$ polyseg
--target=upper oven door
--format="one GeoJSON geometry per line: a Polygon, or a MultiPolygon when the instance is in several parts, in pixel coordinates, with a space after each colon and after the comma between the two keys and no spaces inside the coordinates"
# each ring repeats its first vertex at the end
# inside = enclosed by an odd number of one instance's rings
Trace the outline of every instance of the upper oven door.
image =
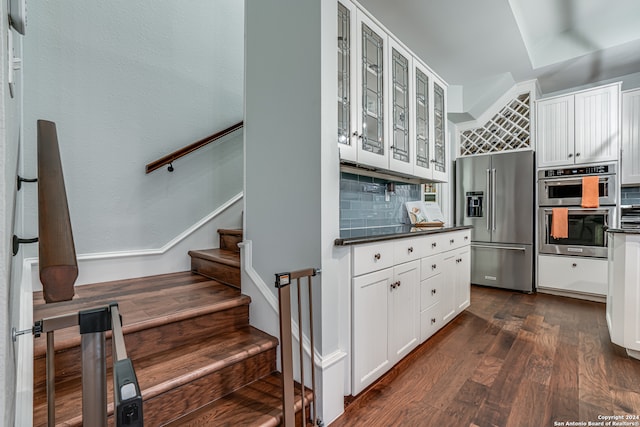
{"type": "Polygon", "coordinates": [[[553,220],[553,208],[540,208],[539,215],[539,245],[540,253],[599,257],[606,258],[608,254],[607,250],[608,238],[606,230],[615,222],[615,207],[606,207],[593,209],[568,208],[568,238],[555,238],[551,236],[551,232],[553,220]]]}
{"type": "MultiPolygon", "coordinates": [[[[559,178],[540,178],[538,184],[539,206],[580,206],[582,199],[582,177],[561,177],[559,178]]],[[[604,175],[599,177],[599,205],[616,205],[616,179],[615,175],[604,175]]]]}

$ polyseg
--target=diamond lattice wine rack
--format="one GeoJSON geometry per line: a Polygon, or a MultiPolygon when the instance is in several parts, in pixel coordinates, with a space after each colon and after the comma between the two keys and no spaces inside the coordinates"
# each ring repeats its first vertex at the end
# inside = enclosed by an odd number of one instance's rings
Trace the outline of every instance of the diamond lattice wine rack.
{"type": "Polygon", "coordinates": [[[527,92],[516,97],[498,113],[494,116],[482,127],[466,130],[460,134],[459,156],[464,156],[531,148],[530,131],[530,93],[527,92]]]}

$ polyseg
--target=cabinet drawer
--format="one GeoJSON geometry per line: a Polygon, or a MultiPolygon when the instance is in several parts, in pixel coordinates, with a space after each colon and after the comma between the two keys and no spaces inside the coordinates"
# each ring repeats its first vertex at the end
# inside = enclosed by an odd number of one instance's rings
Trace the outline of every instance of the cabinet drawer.
{"type": "Polygon", "coordinates": [[[430,337],[436,332],[444,325],[440,311],[440,304],[436,304],[425,310],[421,311],[420,318],[421,325],[420,330],[420,341],[423,342],[430,337]]]}
{"type": "Polygon", "coordinates": [[[446,239],[447,233],[438,233],[433,235],[429,236],[423,238],[421,245],[423,249],[423,255],[426,257],[443,252],[446,248],[445,243],[448,243],[446,239]]]}
{"type": "Polygon", "coordinates": [[[599,259],[568,256],[548,256],[540,255],[538,258],[538,287],[545,288],[556,289],[568,292],[576,292],[603,295],[607,295],[608,265],[607,259],[599,259]]]}
{"type": "Polygon", "coordinates": [[[421,259],[421,275],[420,279],[423,280],[438,274],[442,271],[443,265],[443,259],[442,254],[438,254],[427,257],[421,259]]]}
{"type": "Polygon", "coordinates": [[[420,309],[421,311],[426,309],[440,301],[440,299],[442,292],[442,276],[438,275],[429,278],[420,282],[420,309]]]}
{"type": "Polygon", "coordinates": [[[394,256],[395,264],[400,264],[422,258],[425,251],[424,238],[407,238],[405,239],[399,239],[394,241],[394,256]]]}
{"type": "Polygon", "coordinates": [[[470,244],[470,230],[461,230],[444,234],[444,240],[442,250],[445,251],[456,249],[468,244],[470,244]]]}
{"type": "Polygon", "coordinates": [[[394,265],[394,242],[386,242],[384,243],[373,243],[354,246],[353,251],[353,276],[356,276],[390,267],[394,265]]]}

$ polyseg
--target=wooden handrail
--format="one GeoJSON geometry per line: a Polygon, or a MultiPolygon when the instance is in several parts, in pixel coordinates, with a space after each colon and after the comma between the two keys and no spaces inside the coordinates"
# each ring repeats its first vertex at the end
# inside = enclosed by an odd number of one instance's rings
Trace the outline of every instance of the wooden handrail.
{"type": "Polygon", "coordinates": [[[146,174],[147,174],[166,165],[170,165],[174,161],[198,149],[223,137],[243,127],[243,122],[239,122],[223,130],[206,137],[189,145],[177,150],[172,153],[165,156],[146,165],[146,174]]]}
{"type": "Polygon", "coordinates": [[[74,295],[74,284],[78,275],[77,261],[68,207],[55,122],[38,119],[37,126],[38,180],[39,263],[40,279],[42,283],[44,299],[47,303],[71,300],[74,295]]]}

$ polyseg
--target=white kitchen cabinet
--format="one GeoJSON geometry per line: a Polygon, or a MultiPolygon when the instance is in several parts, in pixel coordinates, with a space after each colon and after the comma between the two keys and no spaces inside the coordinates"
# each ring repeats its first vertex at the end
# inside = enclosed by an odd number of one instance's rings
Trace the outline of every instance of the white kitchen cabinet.
{"type": "Polygon", "coordinates": [[[467,229],[354,245],[351,252],[352,270],[352,394],[357,394],[372,383],[419,344],[428,338],[468,306],[470,290],[470,230],[467,229]]]}
{"type": "Polygon", "coordinates": [[[610,336],[612,342],[625,348],[629,356],[640,360],[640,234],[614,232],[609,234],[608,260],[609,264],[608,286],[606,306],[606,318],[610,336]]]}
{"type": "Polygon", "coordinates": [[[558,291],[565,293],[578,294],[583,294],[601,297],[606,296],[607,286],[607,271],[608,267],[606,259],[570,256],[538,255],[538,289],[558,291]]]}
{"type": "Polygon", "coordinates": [[[546,167],[581,164],[617,160],[619,143],[619,100],[620,84],[616,83],[570,94],[546,99],[537,102],[537,146],[539,167],[546,167]]]}
{"type": "Polygon", "coordinates": [[[414,175],[415,154],[415,145],[411,142],[410,128],[413,118],[413,111],[411,107],[411,97],[415,90],[413,80],[413,59],[410,53],[391,37],[388,42],[389,51],[388,55],[390,64],[387,99],[389,123],[388,130],[388,138],[390,142],[389,159],[389,169],[403,174],[414,175]]]}
{"type": "Polygon", "coordinates": [[[457,258],[455,268],[455,288],[456,310],[458,314],[471,305],[470,304],[470,247],[466,246],[464,249],[457,251],[457,258]]]}
{"type": "Polygon", "coordinates": [[[353,278],[353,394],[359,393],[417,346],[419,341],[419,331],[417,297],[419,278],[419,261],[415,261],[353,278]]]}
{"type": "Polygon", "coordinates": [[[338,67],[338,141],[341,161],[392,172],[402,176],[417,177],[435,181],[446,182],[448,177],[446,166],[447,141],[446,98],[447,85],[399,41],[366,12],[347,0],[339,0],[338,5],[338,35],[337,39],[338,67]]]}
{"type": "Polygon", "coordinates": [[[635,185],[640,184],[640,90],[636,90],[622,92],[622,125],[621,134],[622,144],[621,167],[621,185],[635,185]]]}

